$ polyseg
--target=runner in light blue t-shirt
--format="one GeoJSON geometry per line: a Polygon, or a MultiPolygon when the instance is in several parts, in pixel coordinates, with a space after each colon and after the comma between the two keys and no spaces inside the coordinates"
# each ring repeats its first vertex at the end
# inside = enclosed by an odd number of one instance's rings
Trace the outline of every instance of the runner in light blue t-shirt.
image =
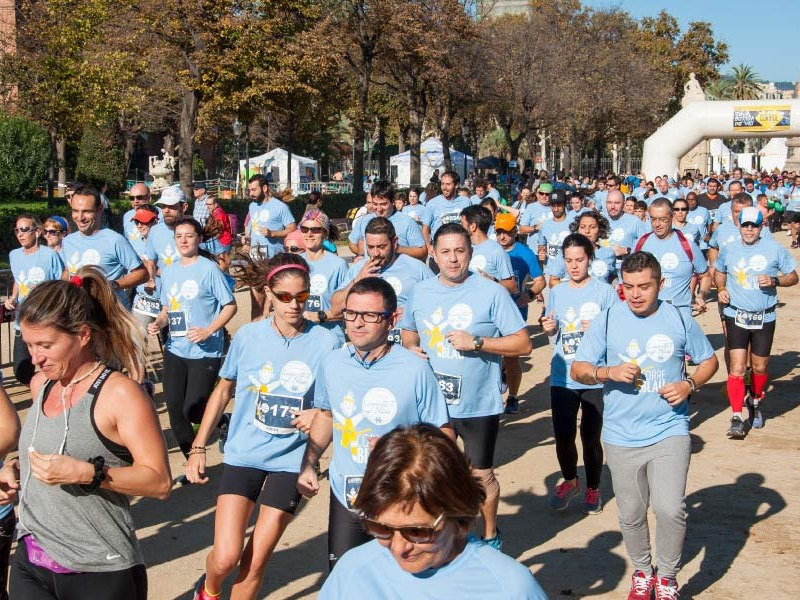
{"type": "Polygon", "coordinates": [[[286,203],[272,195],[268,182],[263,174],[256,174],[249,179],[247,187],[249,196],[252,201],[248,207],[250,250],[252,258],[260,257],[267,258],[284,251],[284,240],[287,235],[296,229],[296,223],[286,203]]]}
{"type": "Polygon", "coordinates": [[[510,258],[496,240],[490,239],[488,235],[493,221],[492,211],[484,206],[476,205],[464,209],[461,214],[461,224],[469,233],[472,245],[472,256],[469,267],[470,271],[485,277],[500,284],[513,294],[517,293],[517,283],[514,279],[514,275],[510,258]]]}
{"type": "MultiPolygon", "coordinates": [[[[589,266],[589,276],[599,281],[610,284],[616,279],[617,273],[616,265],[617,259],[613,249],[607,246],[602,245],[601,241],[607,237],[609,228],[608,221],[605,216],[595,210],[591,210],[581,214],[577,220],[570,225],[570,230],[583,235],[588,238],[594,247],[594,254],[589,266]]],[[[568,281],[569,277],[564,260],[562,255],[558,255],[547,263],[545,270],[549,286],[552,287],[563,281],[568,281]]]]}

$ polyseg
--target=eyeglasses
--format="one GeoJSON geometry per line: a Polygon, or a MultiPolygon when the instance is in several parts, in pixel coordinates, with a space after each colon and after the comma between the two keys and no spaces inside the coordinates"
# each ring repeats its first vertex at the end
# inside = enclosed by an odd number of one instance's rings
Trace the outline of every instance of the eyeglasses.
{"type": "Polygon", "coordinates": [[[44,229],[43,232],[46,235],[56,235],[64,233],[62,230],[54,229],[44,229]]]}
{"type": "Polygon", "coordinates": [[[151,221],[145,222],[137,220],[133,220],[136,225],[141,225],[148,226],[152,225],[153,222],[151,221]]]}
{"type": "Polygon", "coordinates": [[[360,315],[365,323],[370,323],[372,324],[377,323],[384,319],[386,319],[393,313],[385,311],[384,312],[362,311],[356,311],[345,309],[343,312],[343,317],[345,321],[352,322],[356,320],[360,315]]]}
{"type": "Polygon", "coordinates": [[[293,295],[288,292],[279,292],[271,289],[273,295],[282,303],[287,304],[293,300],[297,300],[301,304],[306,302],[310,295],[310,291],[306,290],[302,291],[297,294],[293,295]]]}
{"type": "Polygon", "coordinates": [[[302,252],[302,250],[299,246],[295,246],[289,247],[288,245],[285,249],[285,250],[290,253],[298,253],[302,252]]]}
{"type": "Polygon", "coordinates": [[[429,526],[407,526],[395,527],[361,516],[361,522],[367,534],[381,540],[387,540],[392,538],[395,532],[399,532],[404,539],[412,543],[429,543],[433,540],[437,533],[437,528],[444,518],[444,514],[442,514],[429,526]]]}
{"type": "Polygon", "coordinates": [[[300,225],[300,231],[303,233],[309,233],[318,234],[325,233],[327,230],[323,227],[310,227],[300,225]]]}
{"type": "Polygon", "coordinates": [[[688,208],[684,207],[673,207],[673,211],[676,212],[688,212],[688,208]]]}
{"type": "Polygon", "coordinates": [[[512,231],[510,230],[503,229],[499,228],[496,228],[495,231],[496,235],[504,234],[507,235],[512,235],[512,231]]]}
{"type": "Polygon", "coordinates": [[[32,232],[36,230],[36,227],[20,227],[14,229],[14,232],[20,234],[18,233],[26,234],[32,232]]]}
{"type": "Polygon", "coordinates": [[[536,195],[546,196],[550,194],[547,192],[538,192],[537,190],[536,195]]]}
{"type": "Polygon", "coordinates": [[[150,198],[150,194],[146,194],[144,195],[130,195],[130,199],[133,200],[146,200],[150,198]]]}

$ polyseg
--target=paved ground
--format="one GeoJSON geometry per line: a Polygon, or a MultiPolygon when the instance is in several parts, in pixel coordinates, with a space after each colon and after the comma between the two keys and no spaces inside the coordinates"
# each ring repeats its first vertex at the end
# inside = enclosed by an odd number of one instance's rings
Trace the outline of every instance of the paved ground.
{"type": "MultiPolygon", "coordinates": [[[[682,598],[795,598],[798,592],[797,575],[800,571],[800,483],[795,470],[800,461],[798,390],[800,346],[800,288],[782,289],[771,374],[773,382],[765,409],[767,426],[737,443],[724,437],[729,417],[726,400],[721,394],[724,368],[691,402],[693,454],[688,486],[689,527],[684,553],[684,567],[679,576],[682,598]]],[[[530,327],[536,349],[526,362],[520,414],[503,417],[497,462],[502,495],[499,524],[505,535],[504,551],[529,567],[550,597],[624,598],[628,589],[630,572],[618,530],[616,506],[607,470],[601,488],[606,504],[603,514],[584,517],[576,504],[560,515],[547,510],[547,497],[560,477],[553,444],[548,383],[550,350],[538,327],[530,327]]],[[[214,447],[208,454],[212,482],[205,486],[176,487],[167,501],[136,500],[134,513],[148,566],[151,599],[191,599],[190,589],[203,570],[204,559],[213,541],[215,487],[219,477],[221,457],[214,447]]],[[[326,482],[318,497],[302,505],[268,568],[260,597],[274,599],[315,598],[325,574],[328,489],[326,482]]],[[[715,348],[721,348],[722,338],[715,305],[699,320],[715,348]]],[[[31,399],[22,387],[13,385],[9,368],[4,369],[9,393],[24,417],[31,399]]],[[[184,459],[174,448],[170,454],[173,476],[183,473],[184,459]]],[[[235,324],[241,325],[249,312],[246,294],[240,294],[240,311],[235,324]]],[[[162,422],[172,445],[165,408],[159,404],[162,422]]],[[[4,361],[7,357],[5,330],[1,344],[4,361]]],[[[327,455],[321,465],[327,469],[327,455]]]]}

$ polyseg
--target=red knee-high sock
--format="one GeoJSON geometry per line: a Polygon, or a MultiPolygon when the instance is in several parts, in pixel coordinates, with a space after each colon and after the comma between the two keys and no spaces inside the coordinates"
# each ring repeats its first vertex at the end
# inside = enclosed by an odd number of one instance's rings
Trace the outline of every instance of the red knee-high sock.
{"type": "Polygon", "coordinates": [[[766,387],[768,378],[768,373],[758,373],[752,370],[751,374],[750,389],[753,398],[758,400],[762,396],[766,387]]]}
{"type": "Polygon", "coordinates": [[[745,382],[744,377],[740,376],[729,375],[727,381],[727,389],[729,402],[733,412],[736,413],[741,413],[744,405],[745,387],[745,382]]]}

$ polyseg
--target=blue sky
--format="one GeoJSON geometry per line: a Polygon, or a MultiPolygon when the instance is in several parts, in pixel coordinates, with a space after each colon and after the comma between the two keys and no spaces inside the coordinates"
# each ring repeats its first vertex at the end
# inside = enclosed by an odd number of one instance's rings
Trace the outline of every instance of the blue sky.
{"type": "Polygon", "coordinates": [[[751,65],[762,79],[769,81],[797,81],[800,74],[800,0],[761,0],[757,2],[740,0],[583,0],[583,4],[595,8],[619,7],[637,18],[657,15],[662,8],[677,18],[684,31],[690,21],[707,21],[711,23],[716,37],[725,41],[729,48],[730,62],[720,69],[725,74],[732,66],[742,63],[751,65]]]}

